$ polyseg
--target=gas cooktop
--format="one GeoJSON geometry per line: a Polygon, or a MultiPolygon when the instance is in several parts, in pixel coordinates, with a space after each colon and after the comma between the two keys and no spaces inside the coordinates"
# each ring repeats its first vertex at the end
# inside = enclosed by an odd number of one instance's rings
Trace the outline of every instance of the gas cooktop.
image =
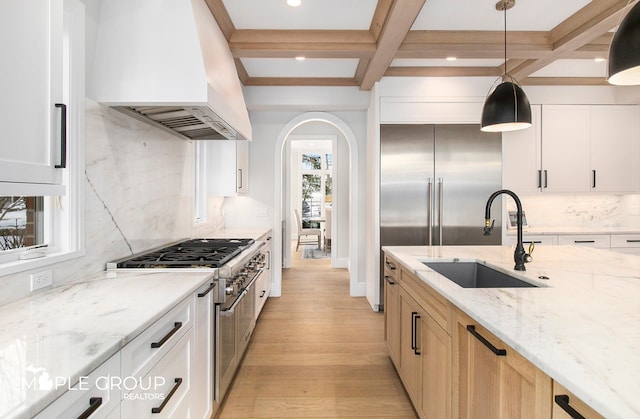
{"type": "Polygon", "coordinates": [[[232,259],[255,242],[253,239],[192,239],[158,249],[132,256],[117,262],[117,268],[219,268],[232,259]]]}

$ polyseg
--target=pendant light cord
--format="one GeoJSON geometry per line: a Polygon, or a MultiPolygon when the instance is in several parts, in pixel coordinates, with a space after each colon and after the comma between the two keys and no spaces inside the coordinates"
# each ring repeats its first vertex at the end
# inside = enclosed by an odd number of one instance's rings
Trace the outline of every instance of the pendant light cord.
{"type": "Polygon", "coordinates": [[[506,77],[507,73],[507,25],[506,12],[507,10],[506,3],[503,3],[504,21],[504,74],[506,77]]]}

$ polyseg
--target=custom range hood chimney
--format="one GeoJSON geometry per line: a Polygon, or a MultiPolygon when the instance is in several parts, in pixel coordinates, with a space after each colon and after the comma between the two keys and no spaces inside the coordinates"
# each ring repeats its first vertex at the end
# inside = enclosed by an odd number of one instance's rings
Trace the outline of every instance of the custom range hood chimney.
{"type": "Polygon", "coordinates": [[[251,140],[252,131],[241,86],[227,41],[214,19],[204,0],[102,0],[99,20],[92,92],[97,101],[185,139],[202,140],[251,140]]]}

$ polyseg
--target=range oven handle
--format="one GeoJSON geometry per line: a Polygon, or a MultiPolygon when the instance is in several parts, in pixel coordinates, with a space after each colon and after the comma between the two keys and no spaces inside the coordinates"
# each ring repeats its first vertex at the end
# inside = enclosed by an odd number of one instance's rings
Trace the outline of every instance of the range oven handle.
{"type": "Polygon", "coordinates": [[[238,296],[229,308],[220,310],[220,315],[224,316],[233,314],[236,307],[243,298],[248,292],[247,290],[254,284],[256,280],[262,273],[265,269],[259,269],[251,280],[238,296]]]}

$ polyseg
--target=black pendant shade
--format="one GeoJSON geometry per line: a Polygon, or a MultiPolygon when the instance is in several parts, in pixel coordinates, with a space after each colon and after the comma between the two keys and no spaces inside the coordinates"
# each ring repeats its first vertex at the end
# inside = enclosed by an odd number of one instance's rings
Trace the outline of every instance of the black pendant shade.
{"type": "Polygon", "coordinates": [[[619,26],[612,40],[609,52],[608,71],[609,77],[608,82],[615,85],[640,85],[640,3],[637,3],[625,17],[619,26]]]}
{"type": "Polygon", "coordinates": [[[531,109],[529,101],[526,95],[519,85],[512,82],[508,81],[500,84],[494,90],[486,99],[483,107],[481,123],[481,131],[490,132],[498,132],[511,131],[528,128],[532,123],[531,109]]]}

